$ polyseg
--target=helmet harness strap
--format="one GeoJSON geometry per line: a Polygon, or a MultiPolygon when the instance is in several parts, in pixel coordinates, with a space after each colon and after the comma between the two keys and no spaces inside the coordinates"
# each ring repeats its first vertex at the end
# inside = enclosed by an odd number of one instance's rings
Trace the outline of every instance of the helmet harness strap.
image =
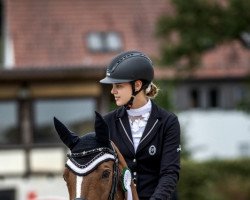
{"type": "Polygon", "coordinates": [[[132,95],[130,99],[124,106],[126,109],[126,110],[130,110],[133,104],[134,99],[137,94],[144,89],[147,88],[148,84],[143,82],[142,80],[142,84],[143,83],[141,88],[137,91],[135,89],[135,82],[137,81],[132,81],[130,82],[132,89],[132,95]]]}

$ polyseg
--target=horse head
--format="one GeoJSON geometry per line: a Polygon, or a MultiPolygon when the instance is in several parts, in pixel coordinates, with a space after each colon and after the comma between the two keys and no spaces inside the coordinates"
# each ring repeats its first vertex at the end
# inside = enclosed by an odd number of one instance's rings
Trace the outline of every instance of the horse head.
{"type": "Polygon", "coordinates": [[[108,127],[101,115],[96,112],[95,127],[95,132],[84,134],[86,135],[80,137],[73,133],[61,122],[58,119],[54,118],[54,124],[57,132],[60,138],[63,142],[70,150],[70,154],[67,155],[68,159],[65,165],[65,168],[63,176],[65,181],[66,181],[70,200],[111,200],[138,199],[137,193],[131,177],[131,175],[126,163],[118,148],[110,141],[108,127]]]}

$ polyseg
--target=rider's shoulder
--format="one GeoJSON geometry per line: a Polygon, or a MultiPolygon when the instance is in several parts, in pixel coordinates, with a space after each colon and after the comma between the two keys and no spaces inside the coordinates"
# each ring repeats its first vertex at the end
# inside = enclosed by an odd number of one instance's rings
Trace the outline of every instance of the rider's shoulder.
{"type": "Polygon", "coordinates": [[[107,113],[103,116],[105,120],[114,120],[120,117],[121,117],[122,113],[124,112],[124,108],[123,107],[119,107],[107,113]]]}

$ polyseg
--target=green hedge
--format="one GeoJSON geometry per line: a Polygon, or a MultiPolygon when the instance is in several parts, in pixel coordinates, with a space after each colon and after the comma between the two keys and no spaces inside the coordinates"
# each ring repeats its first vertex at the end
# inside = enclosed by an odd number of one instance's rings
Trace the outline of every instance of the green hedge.
{"type": "Polygon", "coordinates": [[[250,159],[243,159],[241,160],[218,160],[203,162],[186,161],[182,161],[182,167],[180,175],[180,180],[178,184],[178,188],[179,200],[250,200],[250,159]]]}

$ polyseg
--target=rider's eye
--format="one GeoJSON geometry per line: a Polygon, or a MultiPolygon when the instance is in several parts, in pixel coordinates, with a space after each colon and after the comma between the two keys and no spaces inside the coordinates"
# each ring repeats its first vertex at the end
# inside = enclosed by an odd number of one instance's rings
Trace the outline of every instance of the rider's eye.
{"type": "Polygon", "coordinates": [[[102,179],[104,179],[109,178],[110,174],[110,171],[108,170],[104,170],[106,171],[103,171],[102,175],[102,179]]]}
{"type": "Polygon", "coordinates": [[[121,84],[115,84],[117,89],[122,88],[123,85],[121,84]]]}

